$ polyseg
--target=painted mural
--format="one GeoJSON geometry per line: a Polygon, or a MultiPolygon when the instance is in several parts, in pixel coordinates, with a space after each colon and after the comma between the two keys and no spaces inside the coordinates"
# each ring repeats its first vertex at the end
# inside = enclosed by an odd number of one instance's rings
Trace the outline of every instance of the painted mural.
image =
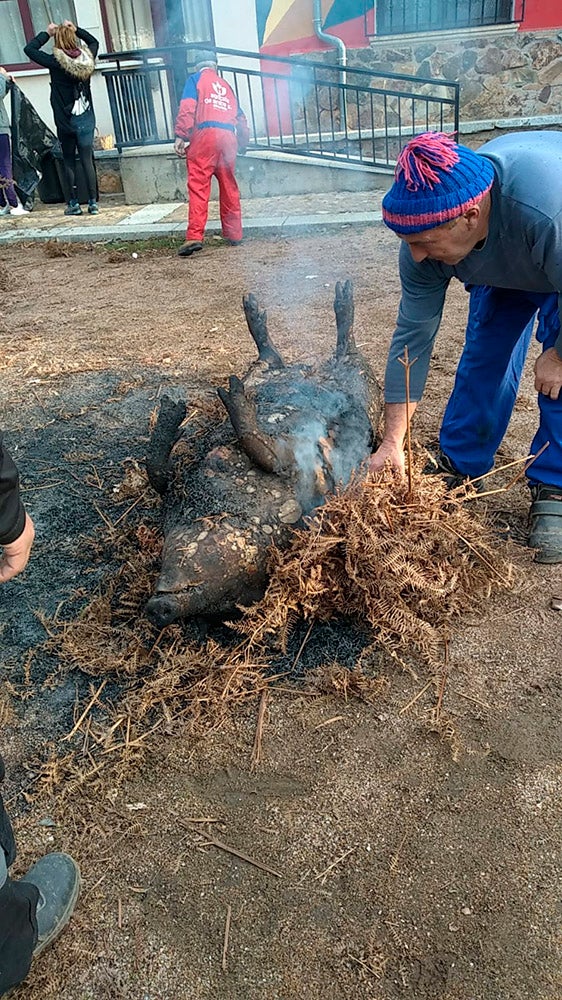
{"type": "MultiPolygon", "coordinates": [[[[284,56],[327,48],[315,35],[313,23],[313,0],[256,0],[256,9],[260,50],[267,54],[284,56]]],[[[365,0],[322,0],[322,29],[328,33],[333,33],[339,37],[350,47],[358,48],[368,46],[369,40],[366,34],[366,17],[372,16],[373,4],[365,0]]]]}

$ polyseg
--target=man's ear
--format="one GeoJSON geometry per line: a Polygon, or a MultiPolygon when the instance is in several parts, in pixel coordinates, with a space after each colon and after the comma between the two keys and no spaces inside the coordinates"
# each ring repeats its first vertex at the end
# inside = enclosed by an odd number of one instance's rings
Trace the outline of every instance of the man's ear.
{"type": "Polygon", "coordinates": [[[470,208],[464,213],[463,217],[466,221],[468,230],[471,231],[477,227],[480,220],[481,212],[481,207],[479,203],[470,208]]]}

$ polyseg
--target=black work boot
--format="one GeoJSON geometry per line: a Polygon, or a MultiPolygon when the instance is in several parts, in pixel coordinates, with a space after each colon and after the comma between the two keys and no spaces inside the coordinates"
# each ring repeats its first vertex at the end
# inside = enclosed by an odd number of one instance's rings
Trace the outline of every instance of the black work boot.
{"type": "Polygon", "coordinates": [[[529,517],[530,523],[529,546],[536,549],[535,559],[538,563],[549,564],[562,563],[562,487],[541,483],[530,484],[532,499],[529,517]]]}
{"type": "Polygon", "coordinates": [[[35,958],[58,937],[70,919],[76,905],[80,889],[80,872],[77,864],[69,855],[62,853],[50,853],[37,861],[21,880],[21,882],[34,884],[39,892],[36,916],[38,928],[38,939],[33,954],[35,958]]]}

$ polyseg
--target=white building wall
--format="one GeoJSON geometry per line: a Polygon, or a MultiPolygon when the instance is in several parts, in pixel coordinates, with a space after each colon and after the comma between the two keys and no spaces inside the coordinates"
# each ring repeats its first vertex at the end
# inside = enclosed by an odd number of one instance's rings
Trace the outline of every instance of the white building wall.
{"type": "Polygon", "coordinates": [[[230,0],[211,0],[215,33],[216,46],[258,52],[258,38],[255,0],[239,0],[235,3],[230,0]]]}
{"type": "MultiPolygon", "coordinates": [[[[14,71],[13,76],[18,85],[34,106],[38,113],[48,126],[54,131],[54,123],[50,103],[49,71],[42,68],[38,69],[14,71]]],[[[106,44],[102,23],[100,6],[98,0],[74,0],[78,24],[100,40],[100,52],[106,51],[106,44]]],[[[92,92],[97,123],[100,134],[110,134],[113,130],[106,85],[98,69],[92,79],[92,92]]],[[[52,41],[45,46],[46,51],[52,51],[52,41]]],[[[103,68],[106,64],[102,63],[99,68],[103,68]]],[[[48,25],[46,17],[44,28],[48,25]]]]}
{"type": "MultiPolygon", "coordinates": [[[[255,0],[211,0],[216,44],[220,47],[258,52],[258,43],[255,0]]],[[[13,71],[17,83],[49,127],[54,130],[54,124],[50,104],[49,71],[42,69],[13,71]]],[[[102,68],[109,68],[110,64],[103,62],[92,78],[92,90],[98,130],[101,135],[110,135],[113,130],[105,80],[101,74],[102,68]]],[[[106,51],[106,42],[103,29],[99,0],[75,0],[76,15],[79,24],[100,40],[100,52],[106,51]]],[[[258,68],[255,62],[229,57],[229,61],[235,65],[258,68]]],[[[253,88],[257,115],[260,119],[261,93],[255,84],[253,88]]],[[[241,103],[248,104],[245,94],[240,93],[241,103]]],[[[45,48],[49,52],[53,44],[49,42],[45,48]]]]}
{"type": "MultiPolygon", "coordinates": [[[[215,43],[218,48],[234,49],[257,53],[259,49],[255,0],[239,0],[235,3],[230,0],[211,0],[215,34],[215,43]]],[[[250,83],[238,76],[238,88],[240,103],[248,116],[253,108],[254,123],[258,132],[262,129],[265,118],[264,102],[260,78],[253,78],[250,83]],[[248,90],[251,85],[252,97],[251,102],[248,90]]],[[[245,69],[260,70],[259,62],[242,57],[222,56],[221,61],[245,69]]],[[[225,73],[227,80],[229,75],[225,73]]]]}

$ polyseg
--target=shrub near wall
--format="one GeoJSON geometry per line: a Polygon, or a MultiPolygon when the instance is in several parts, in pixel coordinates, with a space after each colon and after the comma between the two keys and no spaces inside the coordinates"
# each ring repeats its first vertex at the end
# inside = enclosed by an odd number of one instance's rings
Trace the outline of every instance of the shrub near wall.
{"type": "MultiPolygon", "coordinates": [[[[461,115],[464,121],[554,115],[562,115],[562,42],[554,31],[546,33],[490,32],[483,28],[480,33],[446,34],[403,37],[405,41],[374,39],[369,49],[358,49],[350,53],[350,65],[382,72],[394,72],[429,77],[440,77],[461,82],[461,115]]],[[[380,81],[373,79],[373,86],[380,86],[380,81]]]]}

